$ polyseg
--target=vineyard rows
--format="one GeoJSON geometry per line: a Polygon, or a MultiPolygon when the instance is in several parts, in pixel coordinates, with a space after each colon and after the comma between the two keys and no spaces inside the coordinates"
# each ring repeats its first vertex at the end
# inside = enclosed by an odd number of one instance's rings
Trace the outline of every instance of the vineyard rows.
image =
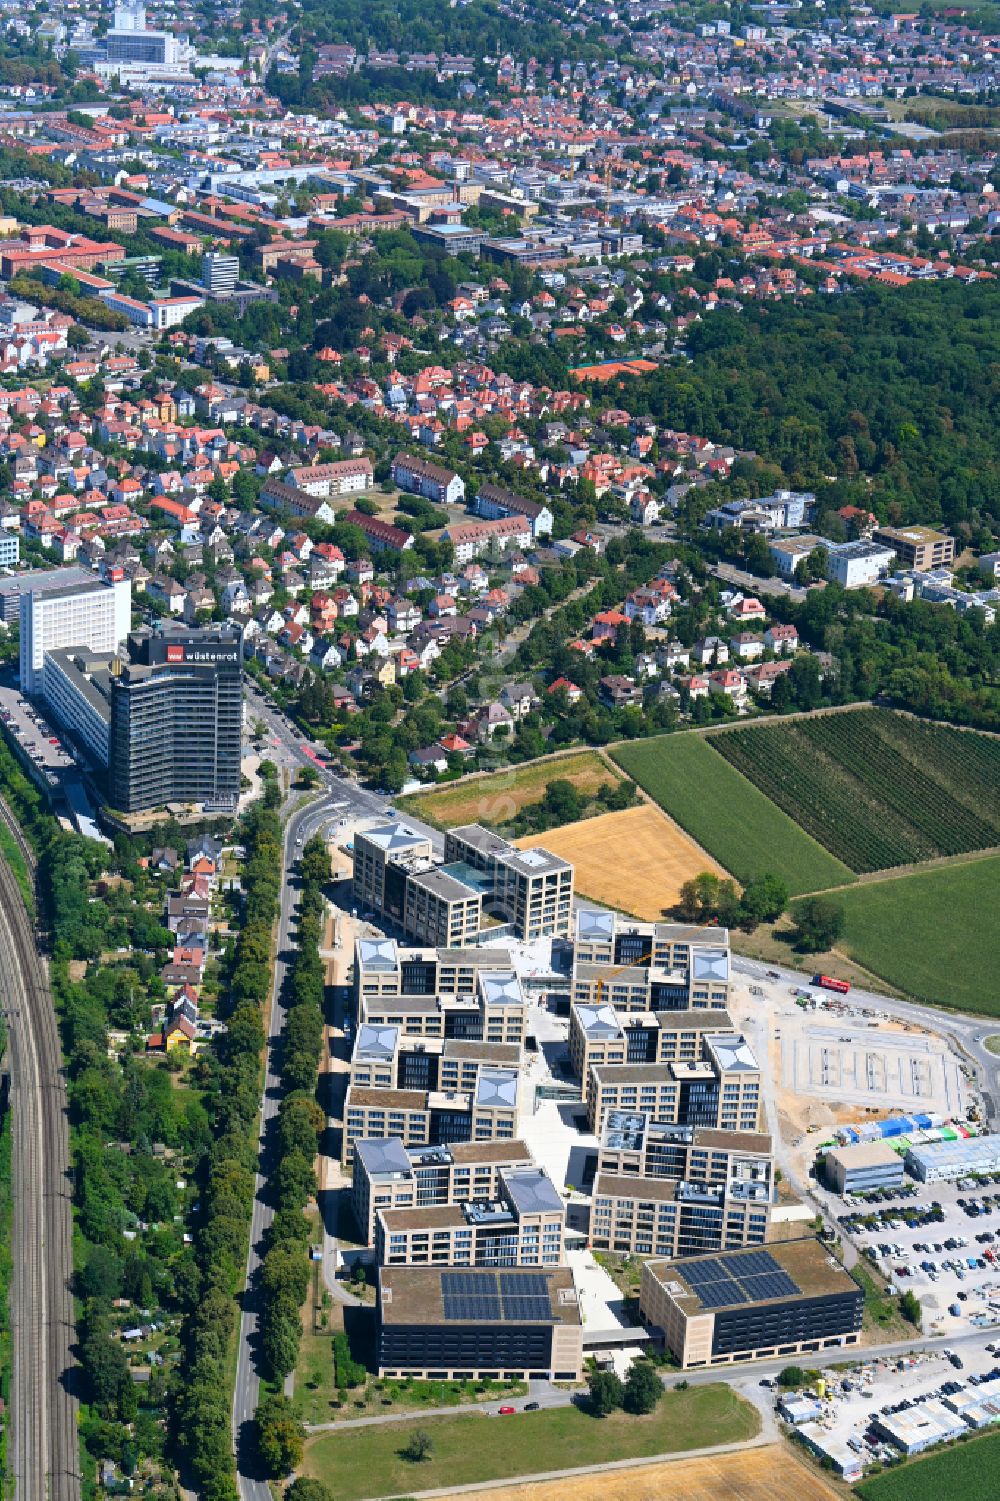
{"type": "Polygon", "coordinates": [[[1000,740],[909,719],[887,710],[859,710],[842,714],[750,727],[711,737],[711,745],[825,847],[856,872],[872,871],[1000,845],[1000,740]]]}

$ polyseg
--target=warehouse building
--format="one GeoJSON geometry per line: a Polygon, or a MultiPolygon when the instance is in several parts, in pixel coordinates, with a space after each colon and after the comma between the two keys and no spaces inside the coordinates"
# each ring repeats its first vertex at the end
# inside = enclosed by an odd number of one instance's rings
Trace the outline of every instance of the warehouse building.
{"type": "Polygon", "coordinates": [[[497,1379],[579,1381],[582,1373],[582,1320],[572,1272],[567,1267],[548,1270],[465,1270],[431,1267],[383,1267],[379,1268],[376,1358],[379,1377],[470,1380],[497,1379]]]}
{"type": "Polygon", "coordinates": [[[904,1181],[904,1165],[902,1157],[885,1141],[842,1146],[830,1150],[825,1157],[825,1175],[829,1186],[840,1195],[898,1186],[904,1181]]]}
{"type": "Polygon", "coordinates": [[[978,1173],[991,1173],[1000,1170],[1000,1134],[908,1146],[905,1156],[906,1170],[921,1183],[960,1178],[978,1173]]]}
{"type": "Polygon", "coordinates": [[[652,1260],[643,1265],[639,1307],[646,1325],[663,1333],[665,1344],[684,1369],[715,1366],[759,1358],[805,1354],[840,1345],[849,1346],[859,1343],[864,1302],[862,1291],[844,1269],[816,1239],[809,1237],[721,1255],[699,1256],[681,1262],[652,1260]]]}

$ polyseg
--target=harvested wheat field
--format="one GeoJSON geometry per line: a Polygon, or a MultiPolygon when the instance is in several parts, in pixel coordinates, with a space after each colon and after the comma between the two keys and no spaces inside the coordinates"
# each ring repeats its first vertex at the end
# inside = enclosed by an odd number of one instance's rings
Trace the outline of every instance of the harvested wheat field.
{"type": "Polygon", "coordinates": [[[482,1491],[463,1492],[462,1501],[838,1501],[842,1492],[833,1491],[821,1477],[798,1461],[782,1446],[770,1445],[735,1453],[637,1466],[543,1482],[505,1485],[482,1491]]]}
{"type": "Polygon", "coordinates": [[[576,890],[582,895],[623,910],[643,920],[657,920],[676,903],[683,882],[707,870],[725,877],[728,873],[691,838],[656,807],[645,802],[636,807],[608,813],[515,841],[522,848],[541,846],[574,863],[576,890]]]}

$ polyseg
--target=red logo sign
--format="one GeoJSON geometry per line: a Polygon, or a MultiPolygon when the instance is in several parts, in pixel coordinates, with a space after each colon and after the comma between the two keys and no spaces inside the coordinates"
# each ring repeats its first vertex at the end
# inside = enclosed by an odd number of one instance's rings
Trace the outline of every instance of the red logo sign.
{"type": "Polygon", "coordinates": [[[183,662],[185,657],[185,648],[181,645],[168,645],[166,649],[166,659],[168,663],[183,662]]]}

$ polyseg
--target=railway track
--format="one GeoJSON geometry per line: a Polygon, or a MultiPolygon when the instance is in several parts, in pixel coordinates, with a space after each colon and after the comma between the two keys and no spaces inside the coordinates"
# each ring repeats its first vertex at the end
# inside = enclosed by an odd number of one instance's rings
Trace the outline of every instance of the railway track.
{"type": "MultiPolygon", "coordinates": [[[[13,1120],[12,1158],[14,1206],[11,1304],[13,1351],[8,1459],[15,1481],[17,1501],[79,1501],[81,1486],[71,1348],[75,1335],[72,1293],[72,1221],[67,1102],[60,1043],[45,965],[37,950],[34,926],[10,866],[0,858],[0,1000],[8,1026],[13,1120]]],[[[6,805],[0,801],[0,818],[16,840],[31,875],[35,874],[35,856],[6,805]]]]}

